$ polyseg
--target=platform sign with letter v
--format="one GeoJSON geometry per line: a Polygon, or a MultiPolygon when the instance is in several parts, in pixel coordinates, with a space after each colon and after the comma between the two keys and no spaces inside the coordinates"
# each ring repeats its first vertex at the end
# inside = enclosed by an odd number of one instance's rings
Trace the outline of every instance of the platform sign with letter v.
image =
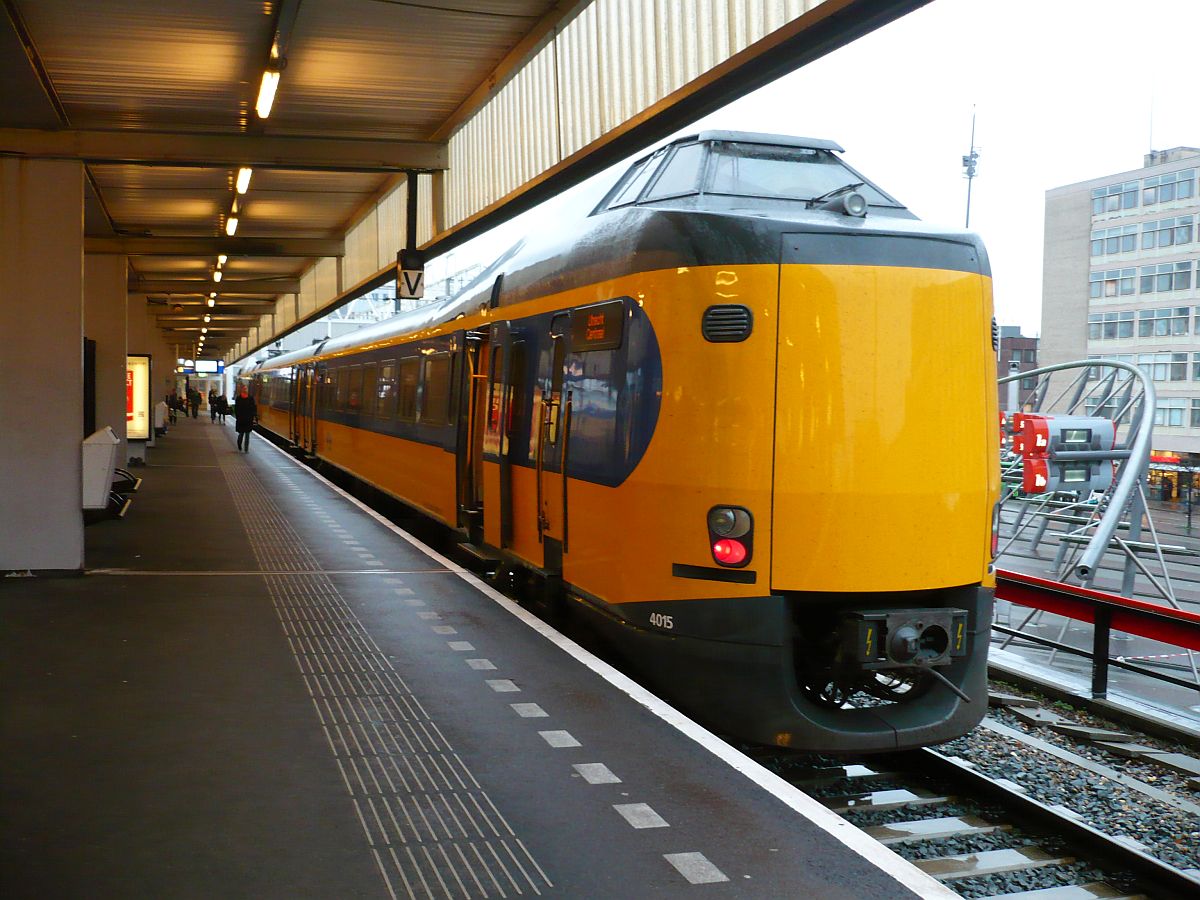
{"type": "Polygon", "coordinates": [[[424,253],[414,250],[402,250],[398,253],[397,266],[397,297],[401,299],[422,299],[424,294],[424,253]]]}

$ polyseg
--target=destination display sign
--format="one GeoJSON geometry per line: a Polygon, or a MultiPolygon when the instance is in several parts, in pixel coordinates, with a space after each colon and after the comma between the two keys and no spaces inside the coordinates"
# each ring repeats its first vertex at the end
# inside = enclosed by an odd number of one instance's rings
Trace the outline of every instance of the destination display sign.
{"type": "Polygon", "coordinates": [[[624,300],[615,300],[573,310],[571,314],[571,351],[575,352],[614,349],[621,345],[626,312],[624,300]]]}

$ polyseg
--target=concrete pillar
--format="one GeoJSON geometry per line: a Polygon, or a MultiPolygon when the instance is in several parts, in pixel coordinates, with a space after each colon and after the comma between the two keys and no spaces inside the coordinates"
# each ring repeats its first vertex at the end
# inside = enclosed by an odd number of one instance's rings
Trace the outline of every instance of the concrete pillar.
{"type": "Polygon", "coordinates": [[[83,166],[75,161],[0,159],[0,570],[79,572],[84,566],[84,531],[82,511],[81,441],[83,436],[83,166]]]}
{"type": "Polygon", "coordinates": [[[127,260],[125,255],[85,255],[84,266],[84,332],[86,337],[96,342],[96,428],[111,426],[121,442],[117,459],[126,460],[126,385],[125,381],[127,346],[126,315],[127,289],[127,260]]]}

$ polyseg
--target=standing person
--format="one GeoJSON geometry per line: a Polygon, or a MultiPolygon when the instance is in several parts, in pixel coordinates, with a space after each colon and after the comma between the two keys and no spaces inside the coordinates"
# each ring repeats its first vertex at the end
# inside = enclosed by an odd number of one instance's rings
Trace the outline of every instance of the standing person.
{"type": "Polygon", "coordinates": [[[193,388],[190,395],[191,417],[194,419],[198,418],[198,412],[201,400],[201,395],[199,391],[193,388]]]}
{"type": "Polygon", "coordinates": [[[216,405],[217,407],[217,413],[220,424],[226,424],[226,416],[228,412],[228,401],[226,395],[222,394],[217,397],[216,405]]]}
{"type": "Polygon", "coordinates": [[[214,423],[216,422],[217,412],[217,393],[214,387],[209,389],[208,396],[208,404],[210,415],[210,421],[214,423]]]}
{"type": "Polygon", "coordinates": [[[257,418],[257,407],[254,399],[250,395],[246,385],[241,385],[234,403],[235,426],[238,436],[238,449],[248,454],[252,430],[257,418]]]}

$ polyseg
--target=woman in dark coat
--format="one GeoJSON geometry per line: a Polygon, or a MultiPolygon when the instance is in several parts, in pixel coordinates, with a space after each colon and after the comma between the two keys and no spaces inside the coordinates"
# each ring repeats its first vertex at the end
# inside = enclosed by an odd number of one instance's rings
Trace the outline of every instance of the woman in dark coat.
{"type": "Polygon", "coordinates": [[[235,426],[237,433],[238,449],[248,453],[253,426],[257,420],[257,407],[254,399],[249,394],[247,386],[241,385],[234,404],[235,426]]]}

